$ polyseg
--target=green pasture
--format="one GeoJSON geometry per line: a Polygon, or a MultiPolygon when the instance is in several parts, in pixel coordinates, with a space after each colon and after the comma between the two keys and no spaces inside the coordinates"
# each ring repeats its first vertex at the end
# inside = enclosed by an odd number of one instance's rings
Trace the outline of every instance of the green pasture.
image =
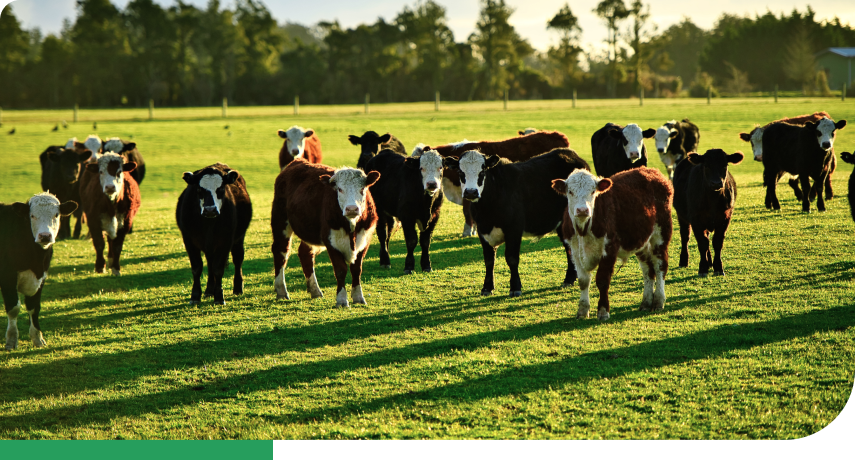
{"type": "MultiPolygon", "coordinates": [[[[147,109],[81,110],[79,123],[72,123],[71,111],[3,111],[0,134],[0,202],[23,201],[40,190],[38,154],[47,146],[95,132],[104,137],[134,138],[149,168],[142,188],[143,204],[122,255],[122,277],[95,274],[92,243],[86,239],[57,242],[44,294],[41,322],[48,347],[33,349],[25,316],[19,323],[21,346],[0,356],[0,437],[4,439],[282,439],[306,438],[711,439],[784,439],[805,437],[822,429],[838,415],[850,397],[855,369],[855,244],[846,193],[851,166],[841,162],[833,181],[837,195],[826,213],[803,214],[787,184],[780,185],[781,212],[764,208],[761,169],[737,134],[761,122],[821,110],[855,123],[855,100],[787,99],[755,99],[661,100],[579,101],[575,110],[569,101],[511,102],[507,112],[500,102],[444,103],[439,113],[429,104],[372,105],[368,116],[361,106],[304,106],[296,117],[291,107],[231,107],[225,121],[218,108],[158,109],[150,122],[147,109]],[[317,130],[323,145],[325,164],[355,165],[358,153],[346,136],[370,130],[394,133],[407,146],[510,137],[526,127],[563,131],[581,156],[591,161],[590,134],[608,121],[654,127],[685,116],[701,127],[701,151],[711,148],[746,151],[748,159],[732,169],[739,187],[737,207],[724,250],[725,277],[697,278],[697,246],[690,242],[690,268],[677,268],[679,238],[675,227],[663,313],[638,312],[642,291],[641,273],[634,258],[618,271],[612,282],[612,318],[607,322],[575,319],[579,288],[561,289],[566,260],[556,236],[522,243],[522,298],[507,298],[508,271],[500,248],[494,296],[480,297],[484,268],[480,243],[474,238],[461,238],[462,208],[447,202],[433,240],[433,272],[402,275],[404,247],[400,230],[392,237],[393,269],[379,268],[376,237],[364,265],[363,283],[368,306],[334,308],[335,282],[327,255],[318,256],[317,276],[326,298],[310,300],[296,255],[289,262],[286,275],[292,301],[275,300],[269,220],[280,140],[274,131],[296,124],[317,130]],[[184,171],[197,169],[220,160],[243,173],[254,203],[254,218],[246,240],[245,295],[231,296],[231,268],[226,271],[226,305],[188,305],[192,275],[173,215],[184,171]],[[70,127],[50,132],[63,119],[70,127]]],[[[855,125],[838,132],[836,152],[855,150],[855,125]]],[[[654,151],[649,164],[665,170],[654,151]]]]}

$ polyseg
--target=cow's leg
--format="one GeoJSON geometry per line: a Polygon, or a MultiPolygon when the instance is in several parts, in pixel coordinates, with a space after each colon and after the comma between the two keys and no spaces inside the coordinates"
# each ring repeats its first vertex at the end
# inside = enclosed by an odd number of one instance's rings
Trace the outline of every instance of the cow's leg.
{"type": "Polygon", "coordinates": [[[616,255],[608,254],[600,260],[599,267],[596,274],[596,282],[599,292],[598,310],[597,314],[598,320],[605,321],[610,318],[610,307],[608,293],[616,259],[616,255]]]}
{"type": "Polygon", "coordinates": [[[651,311],[653,308],[654,285],[656,274],[654,267],[654,260],[651,253],[647,251],[643,251],[636,254],[642,274],[643,280],[643,295],[640,307],[640,311],[651,311]]]}
{"type": "Polygon", "coordinates": [[[352,281],[351,294],[351,298],[354,304],[359,304],[368,305],[363,295],[361,283],[362,264],[365,256],[368,250],[367,246],[364,250],[357,254],[356,259],[353,264],[350,265],[350,270],[352,281]]]}
{"type": "Polygon", "coordinates": [[[60,216],[60,227],[57,235],[57,239],[65,239],[71,237],[71,231],[70,227],[71,217],[70,215],[68,216],[60,216]]]}
{"type": "Polygon", "coordinates": [[[382,213],[379,213],[376,227],[377,235],[380,244],[379,255],[379,263],[382,268],[391,268],[390,256],[388,246],[391,235],[391,231],[386,221],[390,221],[394,225],[394,219],[382,213]]]}
{"type": "Polygon", "coordinates": [[[799,185],[799,181],[798,177],[791,177],[788,181],[789,186],[792,188],[796,198],[799,202],[803,200],[803,194],[801,189],[799,185]]]}
{"type": "Polygon", "coordinates": [[[99,219],[92,218],[88,220],[90,236],[91,236],[96,255],[95,271],[98,273],[104,273],[105,261],[103,254],[105,244],[102,230],[99,219]]]}
{"type": "Polygon", "coordinates": [[[418,243],[418,234],[415,227],[415,222],[407,220],[408,221],[401,221],[402,228],[405,240],[407,252],[404,267],[404,274],[412,274],[415,269],[415,263],[414,252],[415,248],[418,243]]]}
{"type": "Polygon", "coordinates": [[[818,177],[814,178],[814,186],[817,192],[817,207],[818,211],[823,212],[826,210],[825,204],[825,200],[822,193],[822,187],[826,182],[828,178],[828,172],[823,170],[818,177]]]}
{"type": "Polygon", "coordinates": [[[220,247],[205,254],[208,267],[208,275],[205,293],[205,297],[214,297],[214,304],[225,305],[222,284],[222,279],[224,275],[225,269],[228,263],[228,257],[229,253],[228,248],[220,247]]]}
{"type": "Polygon", "coordinates": [[[723,248],[723,244],[728,226],[730,225],[727,221],[717,227],[714,233],[713,238],[714,257],[712,265],[713,267],[714,275],[724,275],[723,264],[721,257],[721,253],[723,248]]]}
{"type": "Polygon", "coordinates": [[[127,232],[129,231],[127,226],[116,232],[116,237],[109,241],[109,255],[108,262],[114,276],[121,276],[120,257],[127,232]]]}
{"type": "Polygon", "coordinates": [[[6,351],[11,351],[17,348],[19,335],[17,325],[17,319],[20,312],[20,302],[18,297],[18,293],[16,289],[17,283],[16,274],[12,271],[11,276],[3,276],[3,279],[0,279],[0,286],[2,286],[2,294],[8,321],[6,335],[6,351]]]}
{"type": "Polygon", "coordinates": [[[244,238],[239,238],[239,240],[234,243],[231,249],[232,259],[234,266],[235,274],[234,272],[233,293],[235,295],[241,295],[243,292],[244,283],[243,279],[242,266],[245,256],[244,238]]]}
{"type": "Polygon", "coordinates": [[[688,267],[689,257],[688,248],[689,238],[691,227],[690,222],[684,217],[678,215],[678,220],[681,242],[681,246],[680,257],[678,267],[688,267]]]}
{"type": "Polygon", "coordinates": [[[700,257],[698,275],[705,278],[708,275],[709,269],[712,264],[709,248],[710,242],[709,243],[708,231],[695,225],[692,229],[698,245],[698,249],[700,257]]]}
{"type": "Polygon", "coordinates": [[[766,195],[765,204],[768,209],[772,209],[779,210],[781,207],[776,195],[776,189],[778,177],[778,173],[772,171],[768,168],[766,168],[763,173],[764,183],[766,186],[766,195]]]}
{"type": "Polygon", "coordinates": [[[327,248],[328,254],[332,264],[337,283],[336,290],[336,306],[349,307],[346,288],[345,288],[347,272],[348,272],[348,264],[341,253],[336,248],[329,246],[327,248]]]}
{"type": "Polygon", "coordinates": [[[828,200],[832,200],[834,196],[832,185],[832,175],[830,172],[826,177],[824,184],[825,199],[828,200]]]}
{"type": "Polygon", "coordinates": [[[313,247],[302,241],[298,249],[298,255],[306,281],[307,292],[309,292],[312,299],[317,298],[322,298],[323,294],[319,286],[314,268],[315,257],[320,252],[313,247]]]}
{"type": "Polygon", "coordinates": [[[801,174],[799,177],[803,192],[802,207],[802,212],[810,213],[810,199],[809,199],[811,187],[810,178],[808,174],[801,174]]]}
{"type": "Polygon", "coordinates": [[[39,323],[40,302],[44,281],[42,284],[33,296],[25,297],[25,303],[30,320],[29,335],[34,347],[42,347],[46,346],[46,342],[44,339],[39,323]]]}
{"type": "Polygon", "coordinates": [[[591,279],[591,272],[585,270],[581,268],[577,270],[580,290],[580,296],[576,318],[582,319],[589,317],[590,303],[590,298],[589,291],[591,279]]]}
{"type": "Polygon", "coordinates": [[[664,309],[666,299],[665,290],[665,276],[667,275],[669,259],[668,246],[670,239],[670,235],[663,235],[663,243],[652,248],[652,265],[655,271],[655,287],[653,297],[653,306],[652,311],[656,311],[664,309]]]}
{"type": "Polygon", "coordinates": [[[273,242],[271,247],[274,263],[274,287],[277,294],[277,299],[283,299],[290,300],[290,296],[287,290],[284,273],[287,262],[291,252],[291,241],[293,232],[287,222],[284,229],[280,232],[275,231],[276,227],[274,225],[273,238],[273,242]]]}
{"type": "Polygon", "coordinates": [[[566,288],[571,287],[577,278],[577,273],[575,265],[573,261],[571,247],[565,240],[562,224],[561,223],[557,229],[558,236],[564,248],[567,258],[567,268],[565,274],[565,278],[562,287],[566,288]]]}
{"type": "Polygon", "coordinates": [[[522,293],[521,279],[519,273],[519,267],[522,235],[508,235],[506,232],[505,237],[505,242],[506,246],[505,251],[505,259],[510,271],[510,290],[509,295],[512,297],[519,297],[522,293]]]}
{"type": "Polygon", "coordinates": [[[190,261],[193,278],[193,285],[191,291],[190,304],[196,304],[201,302],[202,293],[201,286],[201,278],[203,270],[203,262],[201,254],[201,250],[185,237],[184,240],[184,245],[190,261]]]}
{"type": "MultiPolygon", "coordinates": [[[[79,239],[81,234],[83,217],[82,216],[82,212],[78,213],[76,211],[73,215],[76,217],[76,221],[73,233],[73,238],[75,239],[79,239]]],[[[77,209],[80,210],[80,208],[77,209]]]]}
{"type": "Polygon", "coordinates": [[[485,275],[484,282],[481,293],[484,296],[491,295],[494,289],[494,279],[493,274],[497,248],[490,245],[483,237],[479,235],[482,246],[483,254],[485,265],[485,275]]]}
{"type": "Polygon", "coordinates": [[[437,211],[437,213],[420,232],[419,237],[419,243],[421,250],[420,267],[423,272],[432,272],[432,267],[430,257],[430,246],[433,232],[438,221],[439,215],[437,211]]]}
{"type": "Polygon", "coordinates": [[[472,217],[471,212],[471,202],[464,199],[462,203],[463,212],[465,221],[464,229],[462,235],[464,237],[474,236],[477,234],[477,230],[476,225],[472,217]]]}

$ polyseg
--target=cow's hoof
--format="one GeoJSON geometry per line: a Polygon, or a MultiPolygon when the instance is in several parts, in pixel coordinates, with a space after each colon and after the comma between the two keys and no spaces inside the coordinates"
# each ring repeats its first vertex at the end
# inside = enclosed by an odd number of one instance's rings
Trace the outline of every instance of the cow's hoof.
{"type": "Polygon", "coordinates": [[[336,303],[336,307],[350,307],[349,303],[345,300],[344,302],[337,301],[336,303]]]}
{"type": "Polygon", "coordinates": [[[488,296],[492,295],[492,292],[494,291],[490,290],[482,289],[481,294],[483,296],[488,296]]]}
{"type": "Polygon", "coordinates": [[[426,268],[422,268],[422,272],[425,273],[427,273],[432,272],[432,268],[430,267],[426,268]]]}
{"type": "Polygon", "coordinates": [[[522,294],[523,293],[519,290],[513,291],[515,290],[511,290],[509,294],[510,297],[520,297],[522,294]]]}
{"type": "Polygon", "coordinates": [[[216,305],[225,305],[225,301],[223,300],[216,300],[215,298],[214,303],[216,305]]]}
{"type": "Polygon", "coordinates": [[[569,288],[573,287],[574,283],[575,282],[565,282],[562,284],[562,288],[569,288]]]}
{"type": "Polygon", "coordinates": [[[647,312],[652,311],[653,307],[652,303],[648,302],[644,302],[640,305],[639,310],[642,311],[647,312]]]}
{"type": "Polygon", "coordinates": [[[13,336],[9,337],[11,336],[7,333],[7,338],[5,346],[6,351],[12,351],[16,349],[17,349],[18,343],[18,336],[16,332],[13,336]]]}
{"type": "Polygon", "coordinates": [[[698,277],[705,278],[707,277],[709,273],[707,272],[699,272],[698,275],[698,277]]]}
{"type": "Polygon", "coordinates": [[[44,338],[42,333],[34,328],[30,328],[30,336],[34,347],[39,348],[45,347],[47,344],[44,338]]]}
{"type": "Polygon", "coordinates": [[[243,294],[243,290],[242,288],[240,289],[237,288],[233,289],[233,295],[241,295],[243,294]]]}
{"type": "Polygon", "coordinates": [[[577,311],[576,318],[579,319],[584,319],[588,318],[589,314],[589,311],[590,307],[586,304],[580,304],[580,305],[577,311]]]}
{"type": "Polygon", "coordinates": [[[402,271],[406,275],[412,274],[413,272],[414,271],[410,269],[406,269],[402,271]]]}
{"type": "Polygon", "coordinates": [[[280,294],[277,293],[277,300],[290,300],[290,296],[289,293],[286,292],[284,295],[280,294]]]}
{"type": "Polygon", "coordinates": [[[112,276],[121,276],[121,271],[116,269],[112,269],[112,276]]]}
{"type": "Polygon", "coordinates": [[[189,302],[192,305],[196,305],[200,303],[201,301],[201,299],[197,299],[191,298],[189,302]]]}
{"type": "Polygon", "coordinates": [[[391,269],[391,264],[381,264],[380,267],[386,269],[391,269]]]}
{"type": "Polygon", "coordinates": [[[597,315],[598,320],[602,321],[606,321],[610,319],[610,315],[609,312],[604,309],[599,309],[597,315]]]}
{"type": "Polygon", "coordinates": [[[714,274],[714,276],[725,276],[725,273],[722,271],[715,271],[714,274]]]}

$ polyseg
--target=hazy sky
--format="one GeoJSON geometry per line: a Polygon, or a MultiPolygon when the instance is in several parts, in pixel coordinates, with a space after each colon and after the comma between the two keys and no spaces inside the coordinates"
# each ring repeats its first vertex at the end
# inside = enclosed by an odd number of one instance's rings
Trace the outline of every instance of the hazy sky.
{"type": "MultiPolygon", "coordinates": [[[[379,16],[390,22],[407,5],[413,6],[417,0],[318,0],[310,1],[284,0],[261,0],[280,23],[289,22],[312,25],[322,20],[331,21],[337,19],[343,27],[353,27],[361,23],[373,23],[379,16]]],[[[516,9],[509,22],[537,49],[545,50],[558,39],[554,33],[546,31],[546,23],[565,3],[569,3],[572,11],[579,19],[583,30],[582,41],[585,45],[600,48],[606,37],[606,28],[592,12],[599,0],[506,0],[506,4],[516,9]]],[[[804,12],[809,3],[786,0],[729,0],[701,1],[647,0],[643,3],[650,5],[652,21],[662,30],[688,16],[700,27],[709,29],[723,12],[744,15],[764,14],[768,8],[777,15],[783,12],[788,14],[794,9],[804,12]]],[[[17,0],[12,3],[13,11],[26,28],[39,27],[44,34],[60,31],[63,18],[73,19],[76,15],[75,8],[76,0],[17,0]]],[[[458,42],[463,41],[472,33],[479,11],[479,0],[434,0],[446,8],[450,26],[458,42]]],[[[836,17],[855,27],[855,0],[822,0],[811,4],[819,20],[836,17]]],[[[187,0],[188,3],[203,7],[208,0],[187,0]]],[[[174,0],[154,0],[164,6],[174,5],[174,0]]],[[[124,7],[130,0],[112,0],[117,6],[124,7]]],[[[233,7],[233,0],[221,0],[221,5],[233,7]]],[[[9,0],[0,0],[0,4],[7,4],[9,0]]],[[[624,0],[629,5],[632,0],[624,0]]]]}

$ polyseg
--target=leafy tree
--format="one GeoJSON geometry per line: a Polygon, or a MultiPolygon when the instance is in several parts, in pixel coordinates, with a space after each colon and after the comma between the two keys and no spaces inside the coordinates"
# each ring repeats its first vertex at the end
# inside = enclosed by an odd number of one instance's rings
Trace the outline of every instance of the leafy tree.
{"type": "Polygon", "coordinates": [[[559,35],[559,45],[552,47],[548,50],[548,55],[551,60],[556,63],[557,75],[554,75],[554,80],[558,85],[565,84],[571,80],[573,75],[578,71],[578,64],[579,54],[583,51],[579,45],[579,36],[582,30],[578,23],[578,19],[572,12],[568,4],[565,4],[547,23],[547,29],[556,31],[559,35]]]}
{"type": "Polygon", "coordinates": [[[10,106],[16,98],[15,95],[21,91],[20,82],[21,73],[26,62],[29,49],[28,34],[22,29],[18,20],[14,15],[10,4],[6,6],[0,15],[0,81],[4,82],[0,86],[0,105],[10,106]]]}
{"type": "Polygon", "coordinates": [[[642,86],[642,72],[648,67],[647,63],[651,56],[653,51],[650,41],[653,31],[655,31],[655,25],[649,25],[650,11],[649,5],[645,6],[640,0],[634,0],[629,10],[629,17],[633,19],[627,35],[629,43],[633,51],[633,55],[629,63],[634,72],[633,89],[633,94],[638,94],[639,90],[642,86]]]}
{"type": "Polygon", "coordinates": [[[176,81],[176,76],[174,70],[177,64],[175,55],[176,27],[169,19],[167,11],[151,0],[133,0],[126,7],[125,16],[131,53],[131,66],[137,71],[130,76],[131,92],[135,93],[136,105],[145,105],[149,99],[155,99],[159,104],[173,99],[169,93],[171,88],[170,81],[176,81]]]}
{"type": "Polygon", "coordinates": [[[618,40],[618,23],[629,16],[629,12],[622,0],[602,0],[593,11],[601,18],[605,21],[608,29],[608,35],[607,42],[610,46],[609,63],[609,68],[606,77],[607,94],[611,97],[615,97],[619,70],[617,65],[618,59],[617,38],[618,40]]]}
{"type": "Polygon", "coordinates": [[[403,62],[413,64],[402,68],[417,82],[416,87],[429,91],[421,97],[431,99],[433,91],[438,90],[442,87],[445,71],[449,67],[452,55],[450,51],[454,44],[454,36],[447,24],[446,12],[445,8],[431,0],[417,4],[413,10],[407,7],[397,16],[394,22],[402,32],[401,36],[403,53],[405,58],[403,62]]]}
{"type": "Polygon", "coordinates": [[[128,33],[122,13],[108,0],[82,0],[77,3],[78,17],[70,32],[70,39],[74,46],[75,68],[80,80],[80,103],[86,105],[109,106],[119,104],[126,92],[126,79],[132,71],[130,64],[131,51],[128,33]]]}
{"type": "Polygon", "coordinates": [[[816,74],[816,65],[809,31],[803,24],[799,24],[793,32],[790,40],[786,45],[783,70],[785,75],[790,79],[800,84],[804,93],[808,94],[810,91],[809,85],[815,80],[816,74]]]}
{"type": "Polygon", "coordinates": [[[503,0],[482,0],[480,16],[476,24],[476,31],[470,35],[469,42],[478,53],[483,61],[483,66],[479,80],[479,89],[485,98],[499,98],[503,92],[510,87],[510,69],[519,68],[521,59],[534,52],[526,40],[522,39],[508,21],[514,10],[507,6],[503,0]]]}

